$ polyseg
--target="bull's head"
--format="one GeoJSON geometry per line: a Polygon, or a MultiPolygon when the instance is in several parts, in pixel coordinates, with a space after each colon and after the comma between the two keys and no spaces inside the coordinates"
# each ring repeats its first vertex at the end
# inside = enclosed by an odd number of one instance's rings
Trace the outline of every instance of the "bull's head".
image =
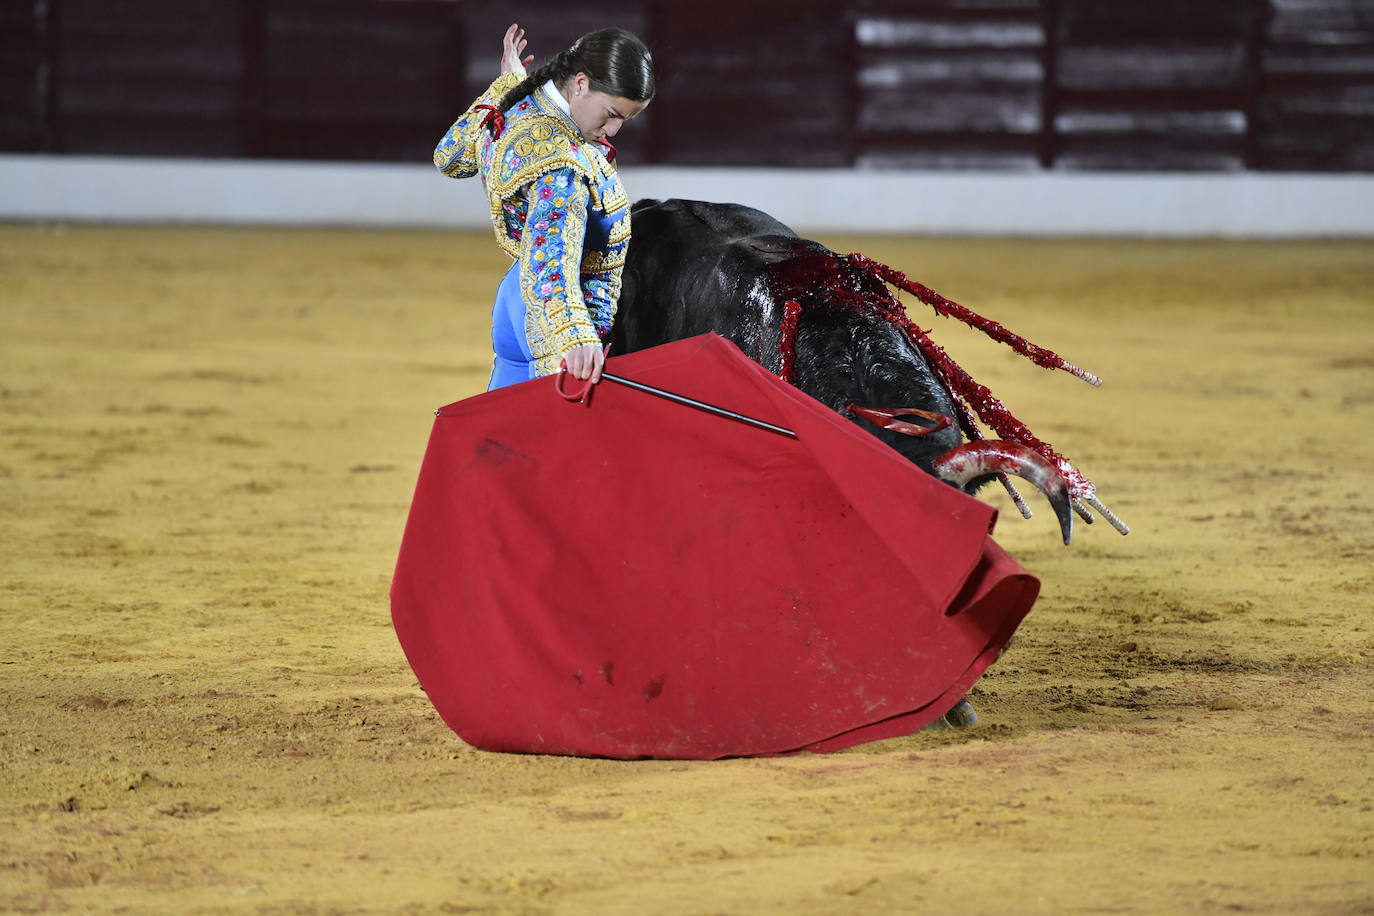
{"type": "Polygon", "coordinates": [[[919,465],[969,493],[991,478],[1000,480],[1024,518],[1032,512],[1008,478],[1020,475],[1043,492],[1054,507],[1065,545],[1071,542],[1074,513],[1091,524],[1088,506],[1094,508],[1122,535],[1130,530],[1096,498],[1094,485],[1048,444],[1038,438],[988,389],[976,381],[909,317],[901,301],[886,284],[907,292],[942,315],[955,317],[1041,366],[1061,369],[1097,387],[1102,382],[1093,374],[897,272],[858,253],[840,257],[822,249],[791,257],[773,264],[769,289],[784,305],[778,336],[779,376],[846,414],[865,420],[896,436],[880,436],[919,465]],[[807,315],[813,341],[819,325],[852,316],[891,328],[889,332],[838,338],[840,345],[820,348],[817,354],[826,372],[809,374],[807,384],[796,381],[803,312],[807,315]],[[904,379],[912,385],[858,384],[835,399],[836,391],[816,384],[846,365],[857,379],[904,379]],[[947,401],[951,415],[921,409],[862,407],[846,400],[857,396],[883,403],[907,399],[943,410],[947,401]],[[892,334],[901,339],[894,372],[884,372],[883,353],[868,352],[870,343],[879,349],[892,334]],[[974,441],[941,453],[960,432],[974,441]],[[954,427],[951,433],[899,446],[904,437],[926,437],[954,427]],[[983,441],[977,427],[980,423],[1001,438],[983,441]],[[928,383],[923,391],[909,391],[919,380],[928,383]],[[902,367],[914,369],[909,380],[902,367]]]}
{"type": "MultiPolygon", "coordinates": [[[[1075,511],[1087,524],[1092,524],[1093,518],[1072,494],[1063,474],[1049,461],[1033,449],[1015,442],[1000,440],[981,440],[960,445],[933,460],[932,469],[937,476],[970,494],[993,478],[1000,479],[1023,515],[1029,519],[1031,512],[1007,478],[1011,475],[1027,480],[1044,494],[1054,509],[1066,545],[1071,543],[1075,511]]],[[[912,437],[921,437],[954,426],[952,419],[942,414],[913,408],[873,408],[848,404],[847,411],[880,427],[912,437]],[[932,425],[923,425],[907,418],[924,420],[932,425]]],[[[1111,524],[1124,534],[1128,529],[1091,494],[1082,495],[1082,501],[1098,509],[1111,524]]]]}

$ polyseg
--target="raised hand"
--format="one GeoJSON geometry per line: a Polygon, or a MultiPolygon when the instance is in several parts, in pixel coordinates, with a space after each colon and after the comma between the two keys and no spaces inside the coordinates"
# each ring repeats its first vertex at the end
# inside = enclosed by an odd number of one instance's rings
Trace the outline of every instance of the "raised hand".
{"type": "Polygon", "coordinates": [[[528,42],[524,39],[525,32],[514,23],[506,30],[503,40],[503,52],[501,62],[501,74],[514,72],[523,77],[526,73],[526,66],[534,61],[534,55],[521,56],[528,42]]]}

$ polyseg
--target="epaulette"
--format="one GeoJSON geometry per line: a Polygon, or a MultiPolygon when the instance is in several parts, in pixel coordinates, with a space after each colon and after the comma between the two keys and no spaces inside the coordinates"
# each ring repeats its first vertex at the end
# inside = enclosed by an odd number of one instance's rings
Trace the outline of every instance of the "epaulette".
{"type": "Polygon", "coordinates": [[[479,141],[486,130],[487,112],[481,109],[484,103],[498,104],[506,92],[518,85],[522,78],[519,74],[505,73],[498,77],[453,125],[434,152],[434,165],[444,174],[454,178],[466,178],[477,174],[480,162],[479,141]]]}
{"type": "Polygon", "coordinates": [[[530,182],[546,173],[570,168],[594,186],[600,177],[592,162],[585,142],[576,135],[563,119],[537,112],[507,121],[505,130],[495,142],[491,171],[488,175],[488,193],[498,199],[506,199],[530,182]]]}

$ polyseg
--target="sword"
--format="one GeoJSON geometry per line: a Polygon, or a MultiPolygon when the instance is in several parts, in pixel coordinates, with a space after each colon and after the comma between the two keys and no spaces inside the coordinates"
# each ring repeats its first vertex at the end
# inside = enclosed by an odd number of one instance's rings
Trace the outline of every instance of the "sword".
{"type": "MultiPolygon", "coordinates": [[[[602,371],[601,380],[608,381],[685,406],[761,429],[796,439],[798,435],[792,430],[692,398],[602,371]]],[[[590,378],[585,381],[579,390],[566,391],[563,383],[568,374],[564,366],[555,382],[555,389],[560,396],[569,401],[589,404],[593,386],[590,378]]]]}

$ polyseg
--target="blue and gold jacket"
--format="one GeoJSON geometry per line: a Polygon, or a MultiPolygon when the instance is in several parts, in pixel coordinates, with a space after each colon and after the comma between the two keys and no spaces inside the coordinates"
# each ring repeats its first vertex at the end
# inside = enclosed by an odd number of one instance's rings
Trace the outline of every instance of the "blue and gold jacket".
{"type": "Polygon", "coordinates": [[[598,343],[608,337],[620,292],[621,274],[630,238],[630,209],[615,166],[596,145],[582,138],[574,121],[549,94],[547,84],[515,104],[505,115],[504,126],[496,136],[484,123],[490,113],[480,105],[494,106],[522,80],[518,74],[503,74],[473,103],[436,146],[434,165],[449,177],[464,178],[480,174],[490,204],[493,227],[499,247],[520,263],[520,288],[525,307],[525,332],[539,376],[556,372],[562,355],[577,344],[598,343]]]}

